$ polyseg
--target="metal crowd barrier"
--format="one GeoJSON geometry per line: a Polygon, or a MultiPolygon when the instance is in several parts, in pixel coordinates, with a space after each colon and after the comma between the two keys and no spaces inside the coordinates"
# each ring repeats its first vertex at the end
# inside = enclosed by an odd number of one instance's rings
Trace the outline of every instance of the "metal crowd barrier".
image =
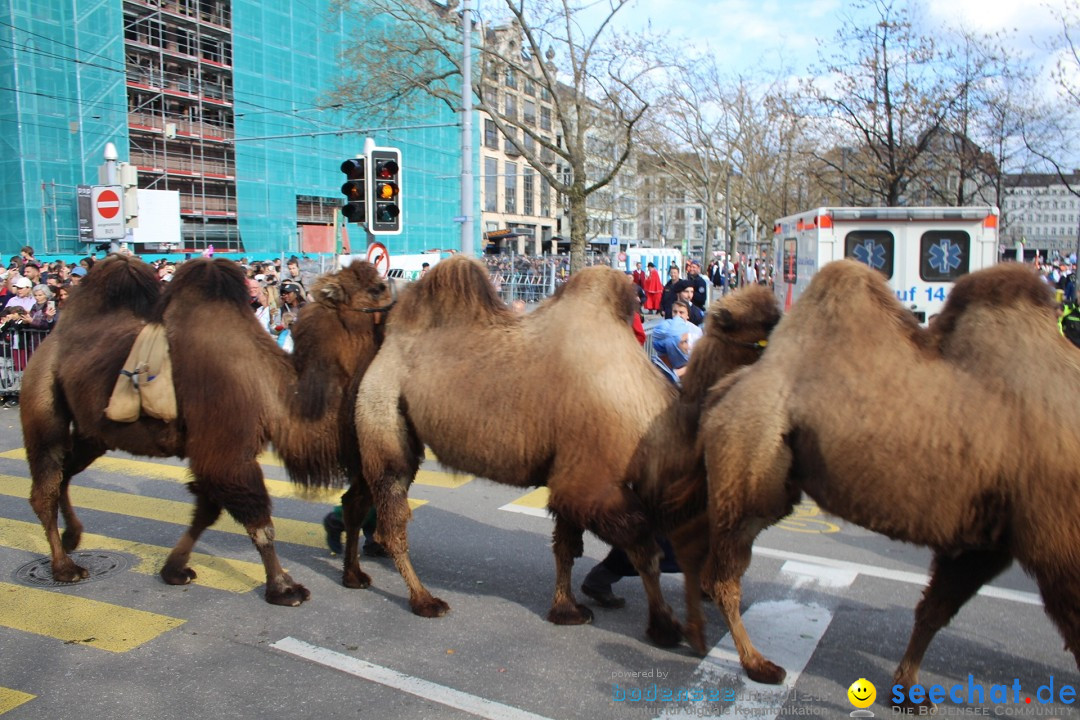
{"type": "Polygon", "coordinates": [[[496,271],[491,273],[491,280],[500,296],[505,302],[510,303],[519,299],[529,303],[536,303],[554,293],[554,275],[530,273],[505,273],[496,271]]]}
{"type": "Polygon", "coordinates": [[[42,330],[30,328],[16,327],[7,328],[0,332],[0,397],[6,398],[16,396],[20,393],[22,377],[27,363],[34,352],[48,334],[48,330],[42,330]]]}

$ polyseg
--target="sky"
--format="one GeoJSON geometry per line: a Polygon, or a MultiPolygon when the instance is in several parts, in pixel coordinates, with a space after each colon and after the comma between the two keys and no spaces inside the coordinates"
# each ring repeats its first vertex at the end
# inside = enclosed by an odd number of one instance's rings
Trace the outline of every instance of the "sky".
{"type": "MultiPolygon", "coordinates": [[[[651,21],[654,30],[668,31],[672,38],[683,38],[696,47],[709,47],[722,64],[736,72],[748,73],[755,70],[789,70],[798,75],[805,74],[812,65],[818,64],[819,41],[832,42],[843,19],[856,17],[855,3],[842,0],[634,0],[633,4],[619,11],[617,25],[627,28],[643,28],[651,21]]],[[[1062,9],[1068,0],[934,0],[919,4],[922,15],[930,27],[963,26],[972,30],[990,32],[1008,28],[1015,29],[1015,48],[1044,59],[1048,58],[1044,48],[1061,29],[1050,8],[1062,9]]],[[[868,17],[877,17],[872,10],[868,17]]]]}

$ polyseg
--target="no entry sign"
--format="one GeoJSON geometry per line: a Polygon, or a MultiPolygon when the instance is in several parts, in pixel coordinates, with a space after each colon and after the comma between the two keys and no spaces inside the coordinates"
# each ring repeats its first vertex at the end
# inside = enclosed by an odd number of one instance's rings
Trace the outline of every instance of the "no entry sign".
{"type": "Polygon", "coordinates": [[[122,196],[123,192],[121,186],[93,186],[91,193],[92,222],[93,236],[95,240],[111,240],[122,239],[125,235],[124,216],[122,212],[122,196]]]}

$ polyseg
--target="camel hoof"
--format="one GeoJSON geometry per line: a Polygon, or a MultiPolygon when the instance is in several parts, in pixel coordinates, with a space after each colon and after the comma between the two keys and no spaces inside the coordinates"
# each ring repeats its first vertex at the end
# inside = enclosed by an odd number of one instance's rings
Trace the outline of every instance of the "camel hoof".
{"type": "Polygon", "coordinates": [[[65,563],[58,565],[54,564],[52,570],[53,579],[59,582],[74,583],[89,577],[89,571],[68,559],[65,563]]]}
{"type": "Polygon", "coordinates": [[[684,636],[694,653],[701,657],[707,655],[708,649],[705,643],[705,637],[704,628],[699,625],[692,625],[688,624],[684,629],[684,636]]]}
{"type": "Polygon", "coordinates": [[[372,581],[370,576],[357,568],[344,570],[342,583],[345,587],[353,589],[365,589],[371,586],[372,581]]]}
{"type": "Polygon", "coordinates": [[[65,552],[72,552],[77,549],[81,541],[81,532],[82,531],[66,527],[61,536],[61,543],[65,552]]]}
{"type": "Polygon", "coordinates": [[[189,584],[196,579],[197,575],[195,571],[189,567],[185,567],[178,569],[172,568],[168,566],[164,566],[160,571],[160,575],[167,584],[174,585],[184,585],[189,584]]]}
{"type": "Polygon", "coordinates": [[[266,601],[271,604],[292,607],[298,606],[310,598],[310,591],[302,585],[298,584],[285,586],[284,589],[272,592],[268,587],[265,597],[266,601]]]}
{"type": "Polygon", "coordinates": [[[654,644],[659,647],[669,648],[678,646],[682,640],[683,634],[678,622],[671,617],[663,617],[651,618],[647,631],[647,635],[654,644]]]}
{"type": "Polygon", "coordinates": [[[444,601],[431,595],[426,601],[419,601],[411,603],[412,612],[418,616],[430,618],[440,617],[449,612],[450,606],[444,601]]]}
{"type": "Polygon", "coordinates": [[[588,624],[592,622],[594,616],[592,610],[586,606],[574,603],[562,603],[551,608],[548,613],[547,620],[552,623],[558,625],[577,625],[588,624]]]}
{"type": "Polygon", "coordinates": [[[776,685],[782,683],[786,676],[786,671],[781,667],[767,660],[762,659],[759,665],[745,667],[749,679],[759,683],[776,685]]]}

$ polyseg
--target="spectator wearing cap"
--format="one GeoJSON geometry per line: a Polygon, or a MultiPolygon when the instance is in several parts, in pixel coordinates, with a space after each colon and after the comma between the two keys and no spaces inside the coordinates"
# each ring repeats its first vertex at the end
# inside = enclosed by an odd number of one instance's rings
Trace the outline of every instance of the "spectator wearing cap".
{"type": "Polygon", "coordinates": [[[294,321],[300,310],[306,303],[303,294],[303,290],[301,286],[293,281],[287,280],[279,286],[281,298],[281,308],[283,320],[286,314],[292,314],[294,321]]]}
{"type": "Polygon", "coordinates": [[[11,283],[11,287],[14,294],[10,295],[4,307],[5,310],[12,307],[20,307],[29,312],[34,304],[34,299],[31,293],[34,284],[27,278],[22,276],[17,276],[11,283]]]}
{"type": "Polygon", "coordinates": [[[74,286],[79,284],[84,276],[87,274],[87,269],[81,265],[72,269],[70,275],[70,283],[74,286]]]}
{"type": "Polygon", "coordinates": [[[705,314],[703,310],[693,303],[693,299],[695,291],[689,280],[683,280],[680,284],[676,299],[673,303],[673,316],[675,316],[675,311],[681,302],[685,307],[685,317],[683,317],[696,326],[701,327],[705,319],[705,314]]]}
{"type": "Polygon", "coordinates": [[[701,272],[701,264],[696,260],[692,260],[689,264],[686,281],[694,290],[693,295],[691,300],[692,304],[701,310],[703,315],[706,307],[707,299],[707,284],[705,279],[701,272]]]}

